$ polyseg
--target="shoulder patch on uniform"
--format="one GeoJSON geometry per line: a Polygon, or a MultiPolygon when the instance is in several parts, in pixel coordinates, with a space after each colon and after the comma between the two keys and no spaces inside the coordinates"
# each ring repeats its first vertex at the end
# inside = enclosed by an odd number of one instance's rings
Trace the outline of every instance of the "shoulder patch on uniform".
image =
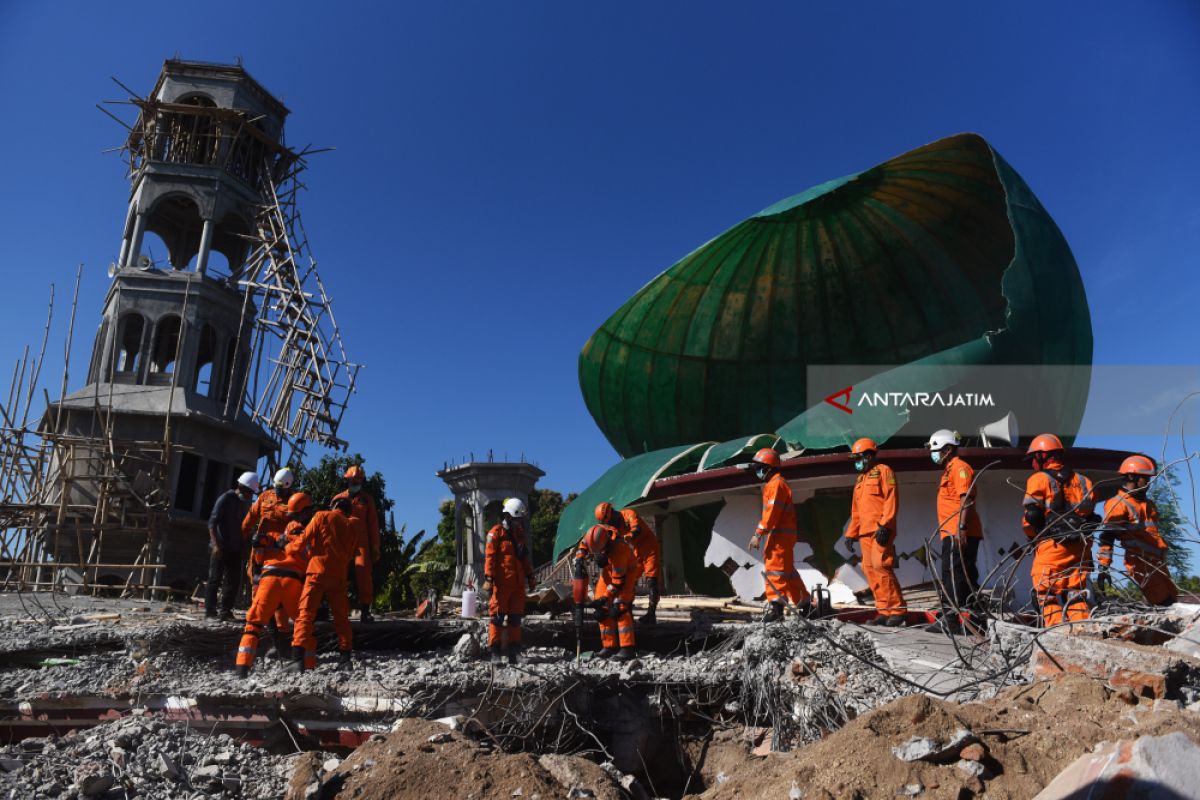
{"type": "Polygon", "coordinates": [[[967,479],[968,475],[967,471],[964,469],[960,469],[959,472],[959,477],[963,479],[967,479]]]}
{"type": "Polygon", "coordinates": [[[867,477],[880,477],[880,470],[877,468],[873,468],[870,472],[869,470],[867,477]]]}
{"type": "Polygon", "coordinates": [[[894,475],[889,475],[887,479],[888,486],[889,485],[896,485],[896,481],[894,475]]]}

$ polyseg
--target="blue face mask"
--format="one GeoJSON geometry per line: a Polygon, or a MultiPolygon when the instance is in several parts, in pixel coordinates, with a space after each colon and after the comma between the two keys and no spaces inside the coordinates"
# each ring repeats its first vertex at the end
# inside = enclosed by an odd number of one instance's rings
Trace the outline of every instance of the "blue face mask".
{"type": "Polygon", "coordinates": [[[933,463],[936,464],[940,464],[942,460],[942,455],[943,455],[941,451],[932,451],[930,455],[933,463]]]}
{"type": "Polygon", "coordinates": [[[362,484],[349,484],[347,488],[348,488],[348,492],[352,495],[356,495],[360,492],[362,488],[362,484]]]}
{"type": "Polygon", "coordinates": [[[854,466],[857,472],[861,472],[865,470],[866,466],[866,459],[856,459],[854,462],[854,466]]]}
{"type": "Polygon", "coordinates": [[[768,477],[769,473],[769,469],[764,467],[759,467],[755,469],[755,473],[756,477],[760,480],[764,480],[768,477]]]}

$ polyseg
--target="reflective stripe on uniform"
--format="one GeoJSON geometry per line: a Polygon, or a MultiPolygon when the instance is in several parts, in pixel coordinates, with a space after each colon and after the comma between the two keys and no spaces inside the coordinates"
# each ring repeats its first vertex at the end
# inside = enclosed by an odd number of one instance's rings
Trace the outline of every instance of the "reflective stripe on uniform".
{"type": "Polygon", "coordinates": [[[633,627],[618,627],[618,633],[623,635],[624,634],[631,634],[635,631],[633,627]]]}
{"type": "Polygon", "coordinates": [[[793,569],[788,571],[781,571],[767,570],[765,574],[769,576],[778,577],[786,577],[797,576],[799,575],[798,571],[793,569]]]}
{"type": "Polygon", "coordinates": [[[238,650],[239,653],[249,655],[254,655],[256,652],[256,648],[243,647],[239,647],[238,650]]]}

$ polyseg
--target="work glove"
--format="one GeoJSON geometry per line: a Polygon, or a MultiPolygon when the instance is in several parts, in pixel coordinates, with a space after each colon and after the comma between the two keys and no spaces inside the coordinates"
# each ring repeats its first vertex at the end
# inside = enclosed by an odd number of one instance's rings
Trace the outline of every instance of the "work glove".
{"type": "Polygon", "coordinates": [[[656,577],[652,582],[649,589],[648,596],[650,604],[655,605],[659,602],[660,597],[660,593],[656,577]]]}
{"type": "Polygon", "coordinates": [[[1103,593],[1112,586],[1111,576],[1106,568],[1102,568],[1098,573],[1095,582],[1095,586],[1098,593],[1103,593]]]}
{"type": "Polygon", "coordinates": [[[606,620],[609,616],[609,607],[607,601],[601,600],[593,604],[594,610],[594,615],[597,622],[606,620]]]}
{"type": "Polygon", "coordinates": [[[759,549],[761,540],[761,534],[757,532],[751,537],[749,544],[750,549],[755,550],[759,549]]]}
{"type": "Polygon", "coordinates": [[[481,589],[484,594],[491,594],[493,586],[493,582],[491,578],[486,578],[482,584],[481,589]]]}
{"type": "Polygon", "coordinates": [[[874,535],[875,540],[879,546],[886,546],[890,534],[886,527],[879,527],[874,535]]]}
{"type": "Polygon", "coordinates": [[[845,541],[845,545],[849,558],[854,558],[857,554],[855,549],[856,543],[856,539],[847,538],[845,541]]]}

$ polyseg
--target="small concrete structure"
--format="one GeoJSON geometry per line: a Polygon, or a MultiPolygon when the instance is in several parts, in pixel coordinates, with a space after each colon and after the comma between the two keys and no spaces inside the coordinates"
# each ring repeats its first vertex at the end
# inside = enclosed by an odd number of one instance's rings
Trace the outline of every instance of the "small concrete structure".
{"type": "Polygon", "coordinates": [[[521,499],[527,506],[536,483],[545,473],[535,465],[524,462],[471,462],[446,468],[436,473],[450,488],[454,495],[456,571],[451,593],[459,596],[469,581],[478,589],[482,580],[484,551],[487,531],[500,520],[500,508],[506,498],[521,499]]]}

